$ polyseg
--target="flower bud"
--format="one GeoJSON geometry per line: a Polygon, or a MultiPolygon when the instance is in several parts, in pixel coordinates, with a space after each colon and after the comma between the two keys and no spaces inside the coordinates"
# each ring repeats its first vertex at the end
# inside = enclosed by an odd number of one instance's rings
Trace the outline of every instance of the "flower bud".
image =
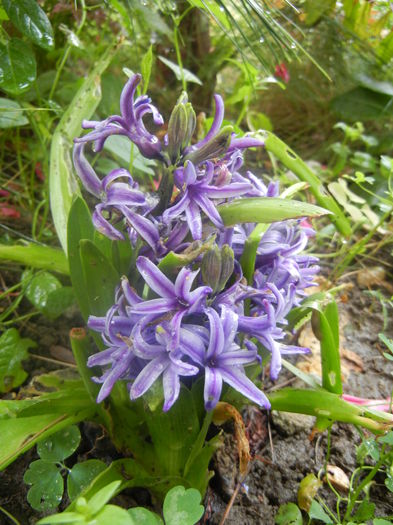
{"type": "Polygon", "coordinates": [[[218,291],[223,290],[228,280],[231,276],[233,272],[234,268],[234,253],[232,249],[228,245],[224,245],[221,251],[221,269],[219,282],[218,287],[218,291]]]}
{"type": "Polygon", "coordinates": [[[202,276],[204,283],[211,287],[214,293],[220,292],[224,288],[234,269],[234,254],[232,249],[227,244],[220,250],[216,244],[211,249],[204,254],[201,265],[202,276]]]}
{"type": "Polygon", "coordinates": [[[221,157],[227,150],[230,144],[231,138],[233,131],[233,126],[226,126],[220,130],[220,131],[205,144],[199,148],[189,153],[185,156],[184,161],[190,160],[196,166],[202,162],[205,161],[221,157]]]}
{"type": "Polygon", "coordinates": [[[215,246],[206,252],[203,257],[201,265],[202,276],[204,283],[211,287],[214,293],[217,291],[219,284],[221,272],[221,254],[219,249],[216,244],[215,246]]]}
{"type": "Polygon", "coordinates": [[[168,152],[172,163],[176,163],[182,151],[189,145],[196,126],[196,116],[191,104],[188,101],[187,93],[183,92],[179,98],[177,103],[172,112],[169,120],[168,129],[168,152]]]}

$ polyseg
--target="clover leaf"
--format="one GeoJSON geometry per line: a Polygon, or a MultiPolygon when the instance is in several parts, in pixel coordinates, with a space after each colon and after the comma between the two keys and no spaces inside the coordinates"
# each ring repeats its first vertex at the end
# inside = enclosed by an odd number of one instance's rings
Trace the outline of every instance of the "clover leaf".
{"type": "Polygon", "coordinates": [[[37,445],[37,451],[41,459],[51,462],[59,462],[72,455],[79,445],[81,437],[78,427],[73,425],[59,431],[37,445]]]}
{"type": "Polygon", "coordinates": [[[32,485],[27,494],[27,499],[30,504],[35,510],[46,511],[55,509],[60,503],[62,499],[64,488],[64,484],[63,479],[58,467],[54,464],[41,459],[35,461],[30,464],[29,468],[24,475],[24,479],[25,483],[32,485]]]}
{"type": "Polygon", "coordinates": [[[183,486],[178,486],[171,489],[166,496],[163,507],[163,512],[166,525],[194,525],[200,519],[204,512],[204,507],[200,504],[201,496],[198,490],[191,488],[186,490],[183,486]]]}

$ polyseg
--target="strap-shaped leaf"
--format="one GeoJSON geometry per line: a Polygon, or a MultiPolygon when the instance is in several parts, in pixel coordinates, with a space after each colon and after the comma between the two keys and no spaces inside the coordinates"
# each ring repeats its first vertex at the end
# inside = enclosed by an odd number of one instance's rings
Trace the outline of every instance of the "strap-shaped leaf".
{"type": "Polygon", "coordinates": [[[330,213],[329,211],[314,205],[298,201],[278,198],[262,197],[256,197],[256,198],[238,199],[226,204],[217,207],[225,226],[232,226],[238,223],[270,223],[283,220],[305,217],[315,217],[330,213]]]}
{"type": "Polygon", "coordinates": [[[38,4],[36,0],[3,0],[2,4],[8,16],[13,23],[22,33],[36,44],[41,47],[48,50],[54,47],[54,40],[52,27],[48,18],[45,13],[38,4]]]}
{"type": "Polygon", "coordinates": [[[73,173],[71,155],[73,145],[72,140],[80,134],[82,120],[90,118],[97,106],[101,98],[100,77],[109,64],[117,47],[112,46],[106,51],[88,76],[63,115],[53,135],[50,158],[50,175],[49,179],[50,193],[50,202],[52,215],[57,234],[63,249],[67,254],[67,226],[68,216],[74,196],[80,194],[77,181],[73,173]]]}
{"type": "Polygon", "coordinates": [[[88,296],[89,312],[91,315],[104,316],[111,305],[113,305],[116,286],[119,284],[120,278],[118,273],[110,262],[94,244],[91,240],[82,239],[79,244],[80,255],[84,278],[85,286],[84,291],[88,296]]]}
{"type": "Polygon", "coordinates": [[[83,198],[78,196],[74,200],[69,213],[67,229],[68,235],[68,258],[72,285],[83,317],[86,322],[90,312],[89,301],[85,290],[86,286],[79,249],[79,242],[83,239],[93,240],[94,236],[94,229],[91,217],[90,212],[83,198]]]}

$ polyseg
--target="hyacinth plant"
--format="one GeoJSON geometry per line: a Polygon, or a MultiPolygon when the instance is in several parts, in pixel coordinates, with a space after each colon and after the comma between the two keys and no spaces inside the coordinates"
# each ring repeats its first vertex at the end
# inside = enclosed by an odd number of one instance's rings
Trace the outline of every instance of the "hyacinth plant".
{"type": "MultiPolygon", "coordinates": [[[[89,131],[73,141],[74,167],[94,209],[90,209],[77,191],[69,210],[67,199],[56,199],[57,188],[64,188],[63,155],[70,132],[69,115],[84,103],[92,111],[90,85],[98,74],[95,69],[59,125],[58,139],[53,146],[51,180],[52,213],[67,259],[72,285],[89,332],[82,327],[71,330],[71,343],[79,374],[51,373],[37,378],[30,398],[2,402],[0,470],[41,440],[73,423],[91,419],[103,426],[122,455],[97,476],[83,494],[88,500],[109,484],[118,482],[117,492],[132,486],[148,487],[160,497],[176,484],[195,488],[204,494],[210,475],[208,465],[221,439],[218,431],[209,430],[211,425],[232,416],[238,424],[241,419],[235,408],[251,402],[264,410],[275,409],[316,415],[318,429],[326,428],[336,420],[358,424],[378,433],[392,423],[392,416],[342,400],[336,302],[322,303],[318,294],[305,297],[318,270],[318,260],[304,252],[313,230],[305,218],[323,215],[328,208],[338,229],[343,226],[338,207],[319,191],[317,201],[327,209],[280,196],[277,182],[265,183],[244,167],[244,153],[249,149],[264,148],[272,152],[315,191],[316,182],[300,159],[272,133],[236,136],[230,126],[223,126],[224,106],[221,97],[215,94],[215,115],[205,136],[196,130],[196,115],[184,92],[180,97],[165,129],[162,116],[146,94],[137,95],[142,76],[134,74],[124,86],[120,102],[120,113],[101,121],[84,120],[83,127],[89,131]],[[286,332],[314,309],[321,343],[322,380],[320,385],[287,361],[286,356],[309,351],[287,343],[286,332]],[[154,168],[154,178],[142,182],[121,165],[104,174],[97,161],[110,140],[129,141],[154,168]],[[279,390],[265,395],[261,379],[265,367],[274,382],[284,365],[298,375],[312,388],[279,390]],[[62,226],[67,216],[67,233],[62,226]]],[[[241,451],[240,471],[246,472],[248,447],[241,451]]]]}
{"type": "MultiPolygon", "coordinates": [[[[324,407],[341,401],[336,395],[332,401],[318,391],[310,403],[308,391],[281,392],[277,397],[264,395],[260,380],[264,366],[268,364],[271,380],[277,380],[284,356],[310,351],[285,342],[288,313],[299,307],[318,270],[318,259],[304,253],[308,240],[314,233],[305,217],[323,215],[325,210],[308,203],[280,198],[278,183],[266,184],[244,167],[244,154],[248,149],[264,147],[264,134],[236,137],[231,126],[223,126],[224,106],[221,96],[215,95],[215,114],[207,135],[195,137],[196,115],[184,92],[170,115],[166,133],[158,133],[164,119],[146,94],[136,95],[142,77],[136,74],[129,79],[121,94],[120,113],[101,121],[84,120],[82,126],[89,132],[74,140],[73,159],[75,170],[85,189],[95,199],[92,216],[82,198],[76,198],[71,210],[68,225],[68,252],[72,281],[84,316],[96,343],[96,350],[87,347],[87,339],[74,337],[74,349],[82,377],[97,406],[97,413],[108,429],[116,445],[133,456],[132,464],[127,463],[128,475],[159,492],[179,483],[205,491],[209,477],[208,463],[219,442],[218,434],[206,442],[207,432],[221,400],[229,400],[240,406],[245,402],[254,403],[263,409],[277,408],[312,413],[319,416],[320,427],[332,420],[324,407]],[[118,135],[126,137],[144,158],[155,161],[155,180],[139,185],[128,170],[120,166],[101,178],[93,166],[92,153],[100,154],[109,138],[118,135]],[[156,135],[147,128],[147,114],[156,135]]],[[[360,412],[340,406],[342,420],[360,417],[360,412]]],[[[341,383],[331,385],[332,372],[327,366],[327,390],[337,394],[341,383]]]]}
{"type": "MultiPolygon", "coordinates": [[[[317,259],[302,253],[313,230],[299,221],[276,221],[262,232],[254,255],[254,271],[248,282],[244,277],[242,265],[249,236],[257,228],[254,221],[227,227],[224,218],[236,213],[234,206],[259,208],[263,215],[263,203],[270,198],[278,206],[279,189],[276,183],[265,184],[250,172],[242,169],[244,149],[264,146],[261,139],[250,137],[237,138],[230,127],[221,128],[225,107],[220,96],[215,96],[215,115],[210,129],[203,139],[192,145],[196,122],[194,110],[183,92],[170,118],[167,133],[162,141],[146,129],[143,119],[150,112],[156,125],[163,125],[163,119],[146,95],[134,97],[141,75],[134,75],[124,87],[120,102],[121,116],[112,116],[102,122],[84,121],[83,126],[90,132],[74,141],[74,166],[86,190],[98,200],[92,218],[95,228],[109,239],[129,242],[134,252],[135,267],[130,268],[131,283],[127,276],[123,276],[116,292],[115,302],[104,316],[89,316],[88,327],[101,335],[105,348],[88,359],[88,367],[100,367],[102,374],[93,379],[101,385],[97,403],[108,397],[117,381],[126,381],[131,401],[141,397],[157,382],[162,384],[165,412],[170,410],[179,397],[181,383],[189,384],[199,377],[203,377],[205,410],[212,410],[220,399],[224,382],[260,407],[270,408],[269,400],[247,375],[245,367],[261,363],[259,346],[270,352],[270,376],[276,380],[281,368],[281,356],[309,350],[283,343],[286,315],[301,300],[318,270],[317,259]],[[125,169],[115,169],[100,180],[86,156],[86,146],[90,143],[95,152],[101,151],[107,138],[114,135],[125,135],[136,145],[143,156],[161,162],[164,172],[156,194],[141,189],[125,169]],[[169,254],[180,259],[172,268],[165,265],[169,254]],[[183,266],[180,256],[191,253],[183,266]]],[[[322,213],[315,207],[305,205],[304,211],[288,209],[290,214],[301,215],[322,213]]]]}

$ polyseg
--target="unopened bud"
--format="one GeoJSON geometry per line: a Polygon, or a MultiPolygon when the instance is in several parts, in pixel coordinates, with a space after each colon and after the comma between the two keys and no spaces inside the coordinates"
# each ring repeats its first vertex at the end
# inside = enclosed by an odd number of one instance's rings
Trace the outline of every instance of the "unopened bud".
{"type": "Polygon", "coordinates": [[[233,251],[227,244],[220,250],[216,245],[204,254],[201,265],[202,277],[204,282],[211,287],[214,293],[220,292],[224,288],[234,269],[234,256],[233,251]]]}
{"type": "Polygon", "coordinates": [[[177,104],[174,108],[172,112],[169,120],[168,129],[168,152],[171,160],[174,164],[180,155],[181,145],[184,139],[187,127],[187,112],[184,104],[177,104]]]}
{"type": "Polygon", "coordinates": [[[215,246],[206,252],[203,257],[201,265],[202,276],[203,280],[206,284],[212,288],[213,292],[217,291],[219,284],[221,272],[221,254],[219,249],[216,244],[215,246]]]}
{"type": "Polygon", "coordinates": [[[228,245],[224,245],[221,251],[221,270],[219,282],[219,286],[218,290],[223,290],[228,280],[231,276],[233,272],[234,268],[234,253],[232,249],[228,245]]]}
{"type": "Polygon", "coordinates": [[[176,163],[182,151],[189,145],[196,126],[196,116],[191,104],[188,101],[187,93],[183,92],[179,98],[176,105],[173,110],[170,117],[168,127],[168,152],[172,163],[176,163]]]}
{"type": "Polygon", "coordinates": [[[184,161],[190,160],[194,165],[197,165],[204,161],[213,159],[218,158],[224,154],[228,149],[233,131],[233,126],[226,126],[220,130],[221,131],[205,144],[199,148],[189,153],[184,159],[184,161]]]}

